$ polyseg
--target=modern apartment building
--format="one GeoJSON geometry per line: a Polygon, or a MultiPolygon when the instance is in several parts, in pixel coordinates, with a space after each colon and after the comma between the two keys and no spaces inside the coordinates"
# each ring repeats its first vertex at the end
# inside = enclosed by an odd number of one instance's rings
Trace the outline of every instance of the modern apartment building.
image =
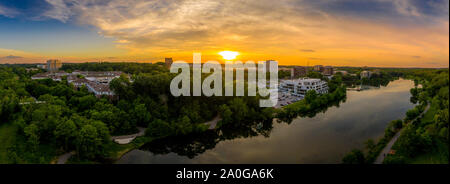
{"type": "Polygon", "coordinates": [[[59,60],[47,60],[47,64],[46,67],[47,71],[51,72],[55,72],[59,70],[59,68],[63,67],[62,66],[62,62],[59,60]]]}
{"type": "Polygon", "coordinates": [[[323,81],[320,79],[305,78],[299,78],[301,79],[287,80],[280,81],[280,83],[279,88],[280,92],[285,92],[289,93],[294,96],[304,97],[306,95],[307,91],[314,90],[319,94],[323,94],[328,93],[328,87],[327,82],[323,81]]]}
{"type": "Polygon", "coordinates": [[[295,66],[293,70],[293,76],[294,78],[303,77],[307,75],[307,67],[301,66],[295,66]]]}

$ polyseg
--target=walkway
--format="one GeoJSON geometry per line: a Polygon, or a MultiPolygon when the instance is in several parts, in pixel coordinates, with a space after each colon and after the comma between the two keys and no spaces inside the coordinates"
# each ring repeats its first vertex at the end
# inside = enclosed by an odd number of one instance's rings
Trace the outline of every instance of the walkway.
{"type": "Polygon", "coordinates": [[[138,133],[127,135],[115,136],[111,136],[111,140],[119,144],[127,144],[129,143],[137,137],[144,136],[146,128],[140,127],[138,127],[138,133]]]}
{"type": "MultiPolygon", "coordinates": [[[[111,140],[119,144],[127,144],[129,143],[137,137],[145,135],[145,131],[146,129],[142,127],[138,127],[139,132],[134,134],[118,136],[111,136],[111,140]]],[[[65,164],[71,156],[75,155],[75,152],[70,152],[59,156],[57,161],[56,164],[65,164]]]]}
{"type": "Polygon", "coordinates": [[[69,158],[75,154],[75,152],[68,152],[70,153],[66,153],[58,157],[57,163],[55,164],[65,164],[68,160],[69,158]]]}
{"type": "Polygon", "coordinates": [[[211,130],[215,129],[215,126],[216,128],[218,122],[223,119],[218,115],[212,120],[204,123],[204,124],[209,125],[209,128],[207,129],[211,130]]]}
{"type": "MultiPolygon", "coordinates": [[[[401,134],[401,133],[404,129],[403,127],[402,129],[395,134],[395,135],[389,142],[385,147],[380,153],[376,160],[375,160],[374,164],[382,164],[384,160],[384,158],[388,155],[391,150],[391,149],[394,144],[398,139],[401,134]]],[[[427,112],[430,106],[430,104],[428,104],[424,111],[418,116],[414,119],[408,122],[413,122],[421,116],[426,112],[427,112]]]]}

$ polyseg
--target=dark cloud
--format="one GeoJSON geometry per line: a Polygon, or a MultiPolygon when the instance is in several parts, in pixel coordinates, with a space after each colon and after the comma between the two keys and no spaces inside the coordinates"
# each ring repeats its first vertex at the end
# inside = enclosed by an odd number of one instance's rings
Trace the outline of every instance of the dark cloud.
{"type": "Polygon", "coordinates": [[[449,12],[449,0],[338,0],[334,1],[324,0],[315,0],[317,1],[298,2],[299,5],[307,4],[315,9],[324,11],[334,15],[341,15],[358,16],[362,18],[377,19],[384,18],[397,19],[405,17],[433,17],[448,18],[449,12]]]}
{"type": "Polygon", "coordinates": [[[299,51],[304,52],[315,52],[315,50],[309,49],[302,49],[299,51]]]}
{"type": "Polygon", "coordinates": [[[20,56],[8,55],[10,56],[1,57],[0,59],[19,59],[24,58],[20,56]]]}
{"type": "Polygon", "coordinates": [[[412,56],[412,57],[417,59],[421,58],[421,56],[412,56]]]}
{"type": "Polygon", "coordinates": [[[36,20],[39,19],[43,19],[42,14],[49,9],[52,8],[52,5],[43,0],[22,0],[18,1],[14,0],[5,0],[7,1],[2,1],[0,2],[0,6],[6,7],[10,9],[10,10],[14,10],[14,17],[26,19],[36,20]]]}

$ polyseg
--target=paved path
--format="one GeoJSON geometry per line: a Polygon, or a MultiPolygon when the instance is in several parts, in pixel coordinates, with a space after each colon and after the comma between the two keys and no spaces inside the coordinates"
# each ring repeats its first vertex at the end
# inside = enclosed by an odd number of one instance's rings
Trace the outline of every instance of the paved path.
{"type": "Polygon", "coordinates": [[[210,130],[215,129],[215,128],[217,124],[222,118],[221,119],[219,115],[217,115],[213,120],[203,123],[210,126],[209,127],[208,129],[210,130]]]}
{"type": "Polygon", "coordinates": [[[129,143],[137,137],[145,135],[145,131],[146,129],[142,127],[138,127],[139,132],[134,134],[127,135],[115,136],[111,136],[111,140],[119,144],[127,144],[129,143]]]}
{"type": "MultiPolygon", "coordinates": [[[[401,133],[404,129],[403,127],[402,129],[395,134],[395,135],[384,148],[380,153],[376,160],[375,160],[374,164],[382,164],[384,160],[384,159],[388,154],[391,150],[391,149],[394,144],[398,139],[401,134],[401,133]]],[[[423,114],[429,110],[430,104],[428,104],[424,111],[418,116],[414,119],[408,122],[413,122],[423,114]]]]}
{"type": "MultiPolygon", "coordinates": [[[[111,139],[117,143],[120,144],[127,144],[133,140],[137,137],[142,136],[146,133],[145,132],[146,129],[142,127],[138,127],[139,132],[134,134],[118,136],[111,136],[111,139]]],[[[75,152],[70,152],[59,156],[57,161],[56,164],[65,164],[71,156],[75,155],[75,152]]]]}
{"type": "Polygon", "coordinates": [[[65,164],[68,160],[68,159],[76,153],[73,152],[68,152],[70,153],[66,153],[58,157],[57,163],[55,164],[65,164]]]}

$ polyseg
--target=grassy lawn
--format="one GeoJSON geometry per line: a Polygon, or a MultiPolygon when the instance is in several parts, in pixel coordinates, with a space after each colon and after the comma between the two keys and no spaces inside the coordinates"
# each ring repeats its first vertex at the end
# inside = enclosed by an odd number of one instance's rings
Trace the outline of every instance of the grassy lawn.
{"type": "Polygon", "coordinates": [[[0,164],[10,163],[9,162],[7,152],[7,148],[15,144],[16,138],[17,127],[14,124],[10,123],[4,123],[0,124],[0,164]]]}

